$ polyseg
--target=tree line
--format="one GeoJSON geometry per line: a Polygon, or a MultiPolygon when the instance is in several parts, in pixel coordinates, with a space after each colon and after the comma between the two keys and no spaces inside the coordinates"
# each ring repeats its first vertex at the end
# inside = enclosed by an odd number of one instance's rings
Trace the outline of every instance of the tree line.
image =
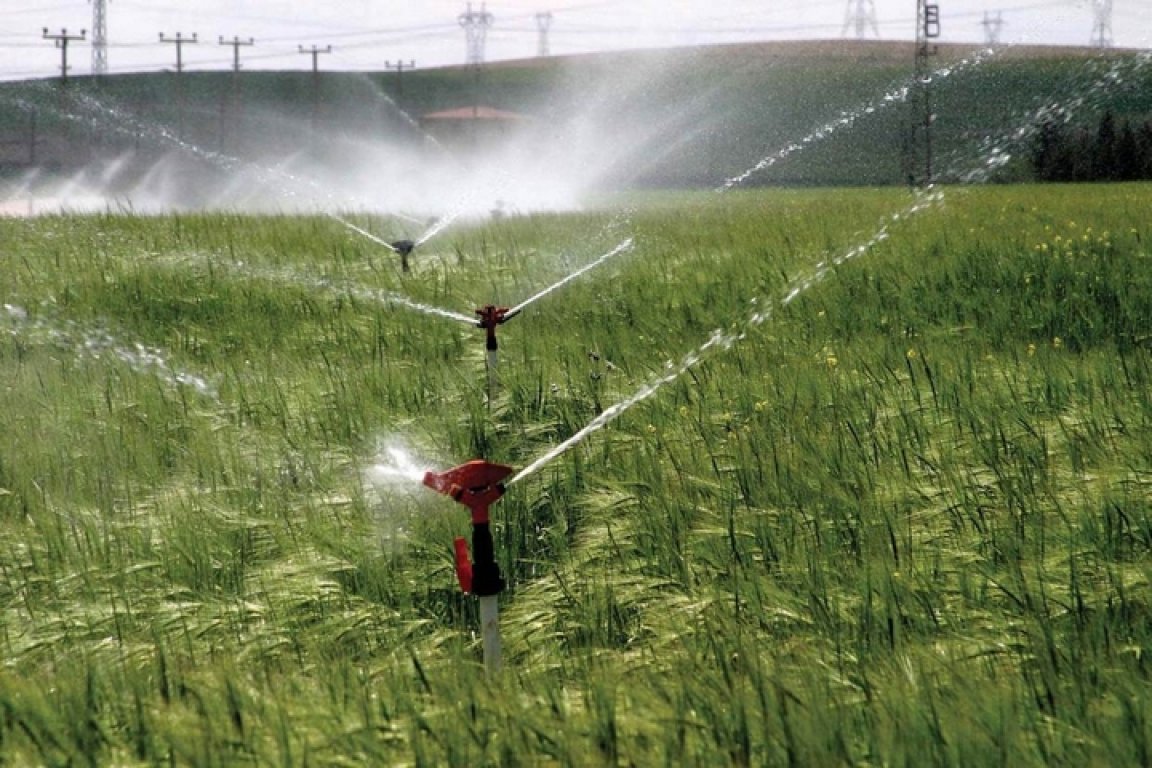
{"type": "Polygon", "coordinates": [[[1032,165],[1037,180],[1053,182],[1121,181],[1152,180],[1152,120],[1137,121],[1119,120],[1108,110],[1094,129],[1050,121],[1042,125],[1036,137],[1032,153],[1032,165]]]}

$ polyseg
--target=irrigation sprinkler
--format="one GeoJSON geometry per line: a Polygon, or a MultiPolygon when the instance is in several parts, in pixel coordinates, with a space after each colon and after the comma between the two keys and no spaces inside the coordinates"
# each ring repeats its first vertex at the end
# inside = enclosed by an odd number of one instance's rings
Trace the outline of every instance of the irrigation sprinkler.
{"type": "Polygon", "coordinates": [[[407,239],[402,239],[390,242],[388,246],[397,253],[401,258],[402,271],[406,273],[410,272],[409,261],[409,257],[416,245],[414,241],[407,239]]]}
{"type": "Polygon", "coordinates": [[[497,373],[498,359],[498,343],[496,335],[496,327],[511,319],[520,313],[520,308],[499,307],[494,305],[487,305],[474,311],[480,318],[476,325],[486,330],[486,353],[488,377],[488,394],[490,400],[494,387],[497,373]]]}
{"type": "Polygon", "coordinates": [[[489,507],[505,493],[504,479],[513,472],[513,468],[477,459],[440,473],[426,472],[423,481],[424,485],[440,493],[447,495],[470,510],[472,529],[472,551],[470,559],[466,541],[460,536],[454,542],[457,579],[464,593],[476,596],[479,602],[485,671],[492,675],[500,671],[502,664],[502,655],[498,619],[498,595],[506,587],[494,555],[494,545],[490,527],[489,507]]]}

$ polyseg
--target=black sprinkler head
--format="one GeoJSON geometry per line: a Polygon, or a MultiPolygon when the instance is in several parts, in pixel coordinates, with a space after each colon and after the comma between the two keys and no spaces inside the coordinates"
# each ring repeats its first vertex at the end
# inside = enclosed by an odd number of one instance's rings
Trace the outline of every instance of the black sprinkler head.
{"type": "Polygon", "coordinates": [[[408,256],[413,250],[416,244],[412,240],[404,239],[394,241],[390,244],[393,249],[402,256],[408,256]]]}

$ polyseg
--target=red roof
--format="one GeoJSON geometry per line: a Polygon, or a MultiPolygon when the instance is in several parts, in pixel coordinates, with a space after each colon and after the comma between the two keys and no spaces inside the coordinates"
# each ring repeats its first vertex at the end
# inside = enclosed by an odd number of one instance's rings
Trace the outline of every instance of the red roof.
{"type": "Polygon", "coordinates": [[[526,115],[485,106],[477,106],[473,107],[466,107],[423,114],[422,120],[483,120],[506,121],[516,121],[530,119],[526,115]]]}

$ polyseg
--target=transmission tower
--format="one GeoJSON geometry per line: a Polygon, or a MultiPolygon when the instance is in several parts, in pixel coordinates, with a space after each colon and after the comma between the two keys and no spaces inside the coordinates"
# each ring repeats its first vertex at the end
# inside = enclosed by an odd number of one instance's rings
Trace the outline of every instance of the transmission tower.
{"type": "Polygon", "coordinates": [[[106,0],[91,0],[93,8],[92,35],[91,39],[92,49],[92,74],[98,77],[107,73],[107,37],[106,14],[106,0]]]}
{"type": "Polygon", "coordinates": [[[494,21],[494,16],[486,11],[486,4],[482,2],[478,12],[473,11],[471,2],[467,2],[466,11],[458,16],[458,23],[465,29],[466,35],[467,50],[466,63],[475,66],[482,65],[484,61],[487,31],[494,21]]]}
{"type": "Polygon", "coordinates": [[[1113,44],[1112,35],[1112,0],[1093,0],[1094,23],[1092,32],[1091,45],[1098,48],[1111,48],[1113,44]]]}
{"type": "Polygon", "coordinates": [[[908,179],[913,185],[927,187],[933,183],[933,151],[932,132],[935,119],[932,103],[930,58],[938,53],[935,41],[941,33],[939,5],[933,0],[917,0],[917,20],[915,54],[915,90],[910,101],[915,107],[909,145],[908,179]]]}
{"type": "Polygon", "coordinates": [[[985,41],[987,45],[992,46],[999,45],[1001,32],[1004,24],[1001,12],[997,11],[995,17],[991,16],[986,10],[981,24],[984,28],[985,32],[985,41]]]}
{"type": "Polygon", "coordinates": [[[859,39],[865,38],[869,27],[877,38],[879,33],[874,2],[873,0],[848,0],[844,26],[842,32],[842,36],[846,36],[849,29],[854,29],[855,37],[859,39]]]}
{"type": "Polygon", "coordinates": [[[549,11],[535,13],[535,17],[538,33],[537,57],[546,57],[550,55],[549,42],[548,34],[553,20],[553,14],[549,11]]]}

